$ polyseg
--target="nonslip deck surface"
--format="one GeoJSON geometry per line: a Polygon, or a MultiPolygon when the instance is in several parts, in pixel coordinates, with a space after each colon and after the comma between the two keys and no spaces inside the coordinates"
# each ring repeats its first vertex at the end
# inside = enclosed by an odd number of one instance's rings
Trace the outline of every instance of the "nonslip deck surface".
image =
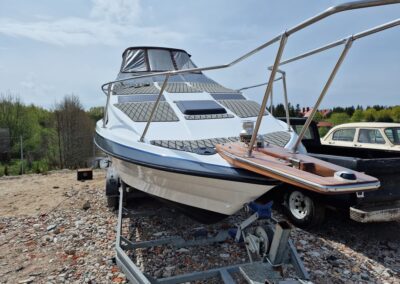
{"type": "Polygon", "coordinates": [[[237,143],[220,144],[216,146],[217,152],[225,159],[234,166],[246,169],[253,172],[280,180],[287,183],[303,188],[323,193],[335,193],[354,192],[360,190],[364,190],[375,189],[379,187],[379,180],[371,176],[359,172],[351,171],[347,169],[303,154],[293,154],[284,148],[271,145],[261,148],[254,149],[251,157],[247,157],[248,148],[242,143],[236,142],[237,143]],[[351,172],[356,175],[356,180],[347,180],[334,177],[335,172],[341,171],[351,172]]]}

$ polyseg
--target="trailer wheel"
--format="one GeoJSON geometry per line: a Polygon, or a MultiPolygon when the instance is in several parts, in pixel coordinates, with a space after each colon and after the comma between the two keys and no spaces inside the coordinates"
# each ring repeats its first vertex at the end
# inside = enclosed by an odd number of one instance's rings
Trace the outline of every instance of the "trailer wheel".
{"type": "Polygon", "coordinates": [[[305,228],[310,228],[322,224],[325,216],[325,206],[310,196],[299,190],[293,190],[286,195],[285,200],[285,206],[287,214],[290,218],[293,223],[297,226],[305,228]]]}
{"type": "Polygon", "coordinates": [[[107,196],[107,207],[108,207],[114,210],[117,210],[119,206],[119,197],[117,196],[107,196]]]}

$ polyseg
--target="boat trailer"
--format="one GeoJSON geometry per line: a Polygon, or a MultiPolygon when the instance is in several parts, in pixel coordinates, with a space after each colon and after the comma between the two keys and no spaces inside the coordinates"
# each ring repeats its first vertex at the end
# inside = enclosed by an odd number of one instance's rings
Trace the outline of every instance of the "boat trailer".
{"type": "Polygon", "coordinates": [[[273,218],[271,210],[272,202],[265,205],[253,203],[246,205],[245,210],[249,217],[232,229],[218,231],[214,236],[203,236],[190,240],[186,240],[180,236],[161,237],[155,240],[143,241],[135,241],[131,238],[123,236],[123,219],[129,218],[129,230],[135,230],[135,218],[150,218],[156,214],[160,214],[160,210],[138,210],[124,207],[125,194],[129,194],[126,187],[121,186],[118,212],[118,223],[116,241],[116,264],[123,271],[130,283],[183,283],[195,281],[204,281],[219,278],[218,283],[261,283],[309,283],[309,276],[290,238],[291,225],[285,221],[278,221],[273,218]],[[175,249],[216,244],[225,242],[234,239],[237,245],[244,245],[249,258],[249,262],[200,271],[196,271],[164,278],[156,278],[141,271],[132,259],[136,256],[136,250],[160,246],[169,246],[175,249]],[[296,276],[285,277],[283,272],[289,265],[296,276]],[[238,274],[241,280],[237,282],[238,274]]]}

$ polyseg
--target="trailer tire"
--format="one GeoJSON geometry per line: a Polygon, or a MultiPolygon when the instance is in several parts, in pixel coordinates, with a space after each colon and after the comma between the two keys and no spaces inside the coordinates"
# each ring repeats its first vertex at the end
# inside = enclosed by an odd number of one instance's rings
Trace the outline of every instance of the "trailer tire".
{"type": "Polygon", "coordinates": [[[310,194],[307,194],[300,190],[296,189],[297,190],[292,190],[285,195],[285,209],[287,216],[291,219],[292,223],[299,227],[306,228],[310,228],[315,227],[322,224],[324,220],[325,216],[325,205],[320,202],[310,194]]]}
{"type": "Polygon", "coordinates": [[[117,210],[119,206],[119,196],[107,196],[107,207],[111,208],[109,209],[117,210]]]}

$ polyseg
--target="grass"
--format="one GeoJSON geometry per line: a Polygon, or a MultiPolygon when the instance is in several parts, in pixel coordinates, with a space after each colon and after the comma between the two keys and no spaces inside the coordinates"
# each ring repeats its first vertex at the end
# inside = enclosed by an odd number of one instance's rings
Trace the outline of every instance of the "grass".
{"type": "MultiPolygon", "coordinates": [[[[24,159],[23,164],[24,174],[33,173],[45,173],[49,171],[50,170],[47,159],[41,159],[43,160],[34,161],[30,164],[25,160],[24,159]]],[[[0,176],[4,176],[7,175],[12,176],[21,174],[21,161],[17,159],[12,159],[10,162],[6,163],[0,163],[0,176]]]]}

